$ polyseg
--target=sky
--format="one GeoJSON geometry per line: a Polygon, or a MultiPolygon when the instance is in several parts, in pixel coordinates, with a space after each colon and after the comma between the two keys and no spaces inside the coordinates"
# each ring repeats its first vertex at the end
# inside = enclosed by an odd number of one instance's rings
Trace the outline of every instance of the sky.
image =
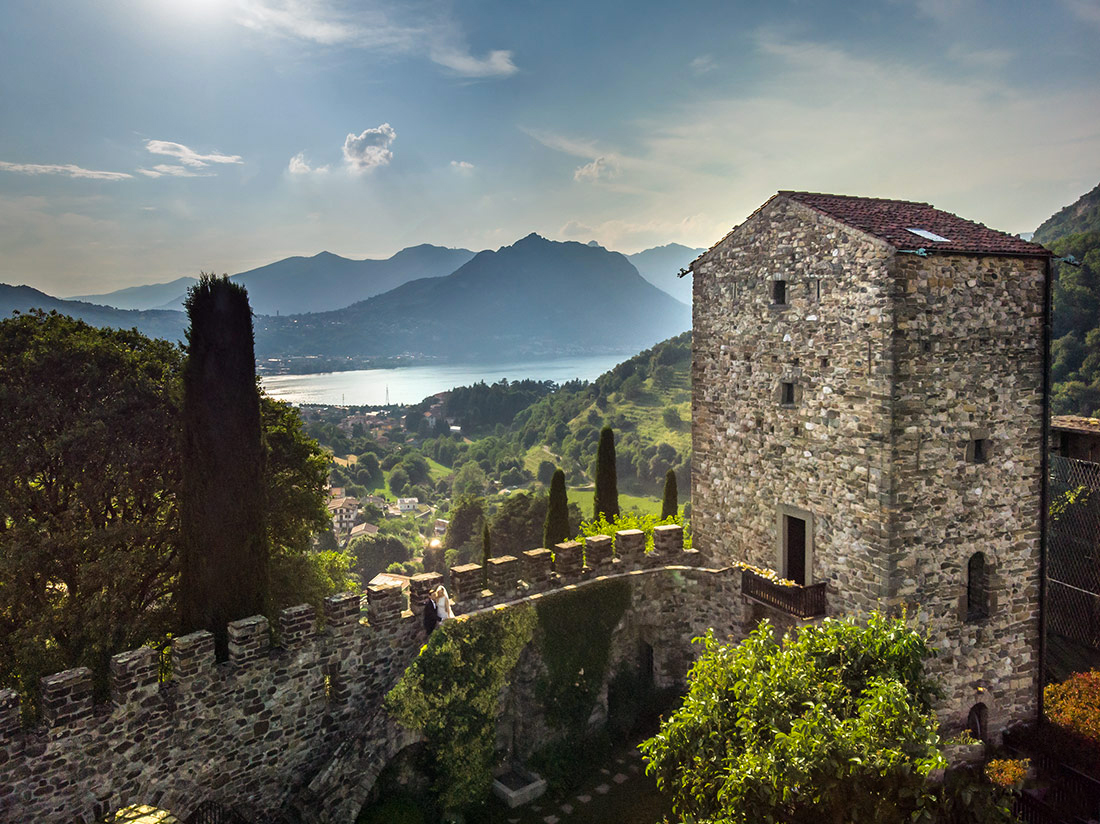
{"type": "Polygon", "coordinates": [[[919,200],[1012,233],[1027,232],[1100,181],[1100,0],[773,0],[769,2],[498,0],[388,2],[384,0],[5,0],[0,36],[0,283],[26,284],[58,296],[88,294],[208,272],[235,273],[289,256],[329,251],[352,258],[384,258],[407,246],[426,243],[477,250],[505,246],[533,231],[556,240],[594,241],[627,254],[670,242],[708,247],[778,190],[790,189],[919,200]]]}

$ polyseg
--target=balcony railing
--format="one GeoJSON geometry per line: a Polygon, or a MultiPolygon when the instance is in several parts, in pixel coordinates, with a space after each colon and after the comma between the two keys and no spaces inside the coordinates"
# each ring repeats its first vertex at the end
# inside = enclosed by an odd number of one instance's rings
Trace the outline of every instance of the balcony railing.
{"type": "Polygon", "coordinates": [[[742,574],[742,594],[801,619],[808,619],[825,615],[826,611],[826,586],[824,582],[807,586],[793,585],[786,586],[778,584],[745,568],[742,574]]]}

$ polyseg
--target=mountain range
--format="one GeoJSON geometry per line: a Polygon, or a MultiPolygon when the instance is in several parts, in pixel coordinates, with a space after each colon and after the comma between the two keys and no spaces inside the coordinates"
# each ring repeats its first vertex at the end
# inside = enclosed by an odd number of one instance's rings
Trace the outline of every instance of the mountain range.
{"type": "MultiPolygon", "coordinates": [[[[292,257],[232,277],[247,286],[255,314],[258,359],[288,358],[351,359],[343,368],[366,359],[411,355],[450,360],[465,358],[503,359],[604,352],[631,353],[690,327],[690,308],[644,279],[626,256],[595,246],[550,241],[533,234],[511,246],[479,253],[424,245],[406,249],[385,261],[354,261],[325,252],[311,257],[292,257]],[[343,305],[323,312],[316,309],[334,303],[343,305]],[[394,281],[401,285],[377,292],[394,281]]],[[[0,286],[0,316],[36,307],[72,315],[95,325],[133,327],[151,336],[182,340],[187,317],[179,310],[143,308],[150,306],[177,306],[189,279],[89,297],[117,302],[125,308],[54,298],[29,287],[0,286]],[[178,295],[162,304],[165,294],[178,295]]],[[[644,268],[667,284],[695,255],[694,250],[672,245],[638,255],[644,268]]]]}
{"type": "Polygon", "coordinates": [[[646,281],[622,254],[572,242],[554,242],[532,234],[510,246],[480,253],[447,277],[414,280],[381,295],[332,312],[286,317],[263,316],[256,321],[257,352],[266,357],[325,356],[369,354],[386,357],[409,353],[427,353],[450,359],[504,359],[603,352],[633,352],[690,328],[690,308],[646,281]]]}
{"type": "MultiPolygon", "coordinates": [[[[229,277],[248,288],[250,304],[256,314],[291,314],[326,311],[340,308],[390,290],[410,280],[447,276],[474,256],[474,252],[464,249],[453,249],[425,244],[407,248],[384,260],[353,260],[325,251],[311,257],[293,256],[229,277]]],[[[78,296],[73,299],[125,309],[155,309],[182,310],[187,291],[198,279],[185,277],[163,284],[134,287],[103,294],[78,296]]]]}

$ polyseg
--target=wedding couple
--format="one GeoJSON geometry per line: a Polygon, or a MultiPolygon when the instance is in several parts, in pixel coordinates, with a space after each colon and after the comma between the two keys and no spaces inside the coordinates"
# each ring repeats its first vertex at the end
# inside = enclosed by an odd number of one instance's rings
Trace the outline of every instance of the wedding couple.
{"type": "Polygon", "coordinates": [[[450,599],[444,586],[440,585],[430,592],[423,604],[423,621],[426,632],[430,634],[441,621],[455,618],[452,608],[450,599]]]}

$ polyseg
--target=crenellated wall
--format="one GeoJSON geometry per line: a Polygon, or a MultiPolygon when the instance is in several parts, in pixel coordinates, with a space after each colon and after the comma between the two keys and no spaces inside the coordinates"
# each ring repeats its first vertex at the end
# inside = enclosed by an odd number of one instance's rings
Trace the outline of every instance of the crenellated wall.
{"type": "MultiPolygon", "coordinates": [[[[229,625],[229,659],[216,662],[212,635],[202,631],[175,639],[170,649],[170,675],[162,680],[159,654],[148,647],[116,655],[111,662],[111,700],[103,706],[93,705],[91,673],[81,667],[42,680],[42,723],[36,729],[21,729],[19,700],[12,690],[0,690],[0,823],[96,822],[114,810],[136,803],[154,804],[184,819],[203,801],[213,800],[249,813],[256,819],[282,816],[312,822],[352,822],[384,764],[416,738],[395,725],[382,709],[382,700],[425,643],[418,606],[442,576],[415,575],[408,595],[398,587],[370,587],[365,597],[345,593],[326,599],[321,616],[305,604],[280,611],[275,627],[259,615],[229,625]]],[[[645,536],[635,529],[530,552],[491,560],[488,589],[482,589],[481,567],[469,565],[451,570],[457,612],[465,613],[560,596],[610,576],[632,581],[632,604],[616,633],[642,639],[653,648],[656,677],[666,683],[682,679],[693,653],[688,640],[711,626],[734,636],[741,631],[740,569],[699,569],[699,553],[683,549],[680,526],[657,527],[654,552],[644,553],[645,536]]]]}

